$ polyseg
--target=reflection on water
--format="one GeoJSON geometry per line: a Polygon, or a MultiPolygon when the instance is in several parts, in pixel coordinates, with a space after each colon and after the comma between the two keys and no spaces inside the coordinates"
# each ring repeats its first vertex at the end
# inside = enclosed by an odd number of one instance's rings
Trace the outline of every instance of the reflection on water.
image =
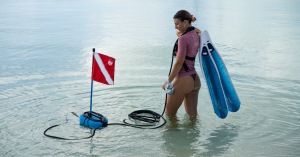
{"type": "Polygon", "coordinates": [[[167,152],[168,155],[173,156],[222,156],[227,149],[229,149],[233,142],[235,141],[239,131],[238,127],[231,124],[225,124],[221,126],[207,132],[201,131],[201,129],[207,129],[202,127],[200,121],[199,116],[190,116],[186,113],[182,121],[178,119],[180,118],[176,117],[168,117],[168,122],[165,127],[162,137],[165,141],[163,145],[163,150],[167,152]]]}
{"type": "Polygon", "coordinates": [[[221,126],[212,131],[211,132],[209,136],[206,140],[207,142],[199,145],[203,146],[206,150],[206,151],[201,153],[201,156],[222,156],[223,153],[228,150],[235,140],[238,135],[239,129],[238,130],[239,127],[231,125],[232,124],[225,124],[221,126]]]}
{"type": "Polygon", "coordinates": [[[200,131],[199,127],[200,125],[200,121],[198,116],[190,116],[186,113],[182,122],[175,116],[173,117],[168,117],[168,122],[165,127],[165,129],[162,134],[162,137],[165,141],[162,147],[162,148],[168,155],[173,156],[192,156],[198,153],[198,149],[194,146],[196,142],[197,143],[198,139],[200,136],[200,131]]]}

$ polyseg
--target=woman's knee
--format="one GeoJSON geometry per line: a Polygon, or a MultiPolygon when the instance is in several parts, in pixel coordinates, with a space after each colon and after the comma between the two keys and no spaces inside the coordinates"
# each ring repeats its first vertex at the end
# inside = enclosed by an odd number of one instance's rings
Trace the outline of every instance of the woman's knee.
{"type": "Polygon", "coordinates": [[[169,111],[166,107],[166,112],[165,110],[166,115],[170,117],[174,117],[176,115],[177,111],[175,112],[169,109],[169,111]]]}
{"type": "Polygon", "coordinates": [[[198,115],[197,110],[195,111],[191,111],[187,112],[190,116],[194,116],[198,115]]]}

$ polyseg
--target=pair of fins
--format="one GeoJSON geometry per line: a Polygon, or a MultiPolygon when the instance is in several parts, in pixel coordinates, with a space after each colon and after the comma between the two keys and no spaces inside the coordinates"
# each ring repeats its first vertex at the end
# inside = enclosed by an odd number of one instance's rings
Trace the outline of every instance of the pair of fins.
{"type": "Polygon", "coordinates": [[[201,69],[206,82],[209,93],[214,110],[215,114],[222,119],[227,118],[228,110],[231,112],[235,112],[239,110],[241,102],[240,101],[233,85],[226,67],[222,59],[211,40],[210,36],[205,29],[200,35],[200,41],[199,56],[198,54],[201,69]]]}

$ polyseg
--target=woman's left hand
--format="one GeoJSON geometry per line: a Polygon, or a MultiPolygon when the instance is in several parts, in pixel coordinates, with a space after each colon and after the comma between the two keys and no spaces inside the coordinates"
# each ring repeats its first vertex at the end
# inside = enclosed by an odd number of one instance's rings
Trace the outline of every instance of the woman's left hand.
{"type": "Polygon", "coordinates": [[[201,32],[199,29],[195,27],[195,31],[198,35],[202,33],[201,32]]]}
{"type": "Polygon", "coordinates": [[[165,81],[164,85],[162,87],[163,90],[165,90],[165,86],[167,83],[167,81],[165,81]]]}

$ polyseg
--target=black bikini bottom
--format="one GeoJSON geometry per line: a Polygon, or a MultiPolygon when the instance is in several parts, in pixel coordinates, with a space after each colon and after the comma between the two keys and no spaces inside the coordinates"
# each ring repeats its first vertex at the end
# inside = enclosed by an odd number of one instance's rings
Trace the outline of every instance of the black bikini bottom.
{"type": "Polygon", "coordinates": [[[195,74],[191,74],[193,75],[189,75],[193,78],[194,82],[197,75],[195,74]]]}

